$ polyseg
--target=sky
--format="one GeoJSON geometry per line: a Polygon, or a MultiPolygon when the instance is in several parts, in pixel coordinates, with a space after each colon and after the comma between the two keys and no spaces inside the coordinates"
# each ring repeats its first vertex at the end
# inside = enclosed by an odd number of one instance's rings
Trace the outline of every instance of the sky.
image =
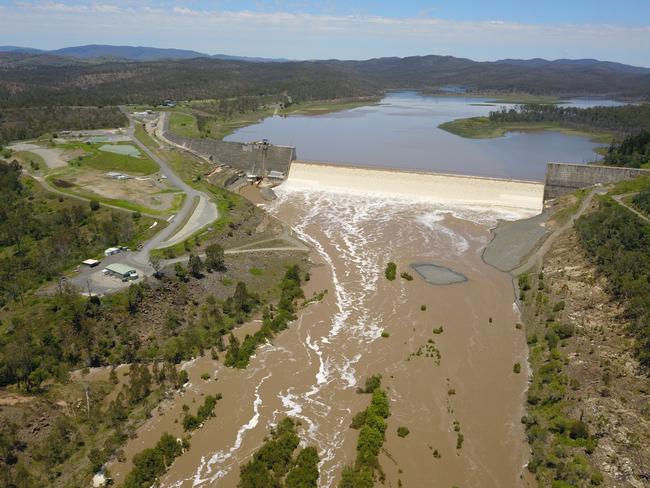
{"type": "Polygon", "coordinates": [[[84,2],[73,0],[45,1],[22,1],[0,0],[0,44],[50,49],[87,44],[117,44],[189,49],[205,53],[296,59],[366,59],[375,57],[438,54],[484,60],[511,58],[593,58],[650,67],[650,0],[402,0],[392,1],[376,0],[253,0],[249,1],[177,0],[107,0],[84,2]]]}

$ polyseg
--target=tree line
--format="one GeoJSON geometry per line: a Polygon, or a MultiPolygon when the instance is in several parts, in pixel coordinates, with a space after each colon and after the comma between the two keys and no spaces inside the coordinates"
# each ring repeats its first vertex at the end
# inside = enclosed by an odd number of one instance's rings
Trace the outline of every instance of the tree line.
{"type": "Polygon", "coordinates": [[[638,168],[650,162],[650,104],[644,104],[609,107],[602,106],[587,108],[564,107],[560,105],[548,104],[526,104],[490,112],[488,120],[498,123],[556,123],[562,127],[581,130],[592,130],[613,132],[617,136],[606,150],[604,162],[611,165],[638,168]]]}
{"type": "Polygon", "coordinates": [[[494,122],[530,122],[534,123],[545,122],[558,123],[564,127],[578,129],[594,129],[613,132],[620,135],[636,134],[642,130],[650,130],[650,104],[625,105],[613,107],[601,106],[586,108],[580,108],[551,104],[525,104],[490,112],[489,119],[494,122]]]}
{"type": "Polygon", "coordinates": [[[385,439],[386,420],[390,414],[389,402],[386,392],[380,388],[381,376],[372,376],[366,383],[366,387],[362,392],[372,394],[370,405],[364,410],[356,414],[352,421],[351,427],[360,430],[357,442],[357,455],[354,465],[344,467],[341,480],[338,488],[373,488],[376,476],[383,480],[384,476],[378,458],[385,439]]]}
{"type": "Polygon", "coordinates": [[[650,163],[650,131],[644,129],[637,134],[629,135],[618,141],[613,141],[608,148],[605,157],[605,162],[609,165],[635,168],[639,168],[650,163]]]}
{"type": "Polygon", "coordinates": [[[606,276],[610,293],[625,305],[625,316],[631,322],[630,331],[635,338],[635,351],[640,363],[646,370],[650,370],[650,289],[650,227],[637,216],[610,199],[603,200],[598,210],[579,219],[575,225],[582,244],[600,273],[606,276]]]}
{"type": "Polygon", "coordinates": [[[9,163],[0,160],[0,305],[19,298],[27,290],[45,281],[60,277],[62,272],[74,264],[99,252],[106,247],[128,242],[136,236],[143,224],[131,214],[103,209],[93,210],[86,204],[48,194],[39,188],[33,180],[22,178],[22,169],[16,161],[9,163]]]}
{"type": "Polygon", "coordinates": [[[269,306],[264,308],[261,328],[253,335],[247,334],[242,343],[231,333],[229,339],[229,343],[224,364],[231,367],[246,368],[251,356],[255,354],[256,348],[271,339],[279,332],[286,329],[291,321],[296,319],[295,310],[295,301],[299,298],[305,298],[301,286],[300,270],[298,266],[294,265],[287,270],[279,285],[281,293],[277,307],[269,306]]]}
{"type": "Polygon", "coordinates": [[[40,107],[6,108],[0,109],[0,145],[16,140],[22,140],[35,138],[47,133],[53,133],[64,130],[84,130],[123,127],[129,124],[126,118],[117,107],[96,107],[90,106],[86,107],[64,106],[45,106],[40,107]]]}
{"type": "Polygon", "coordinates": [[[276,427],[271,431],[270,436],[264,443],[253,455],[252,459],[240,468],[240,480],[237,488],[316,488],[319,477],[318,465],[319,459],[317,450],[311,446],[301,449],[294,455],[299,446],[300,440],[296,432],[296,424],[294,420],[288,417],[280,421],[276,427]]]}

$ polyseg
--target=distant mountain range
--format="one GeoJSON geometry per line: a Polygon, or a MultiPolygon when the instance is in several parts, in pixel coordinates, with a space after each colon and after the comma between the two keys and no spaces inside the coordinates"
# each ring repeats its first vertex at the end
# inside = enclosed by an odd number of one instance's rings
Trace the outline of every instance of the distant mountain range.
{"type": "Polygon", "coordinates": [[[534,58],[528,60],[506,59],[496,61],[497,64],[506,64],[525,67],[538,68],[544,67],[561,68],[577,68],[600,67],[623,73],[650,73],[650,68],[638,67],[615,62],[601,61],[594,59],[575,59],[577,60],[568,59],[548,60],[540,58],[534,58]]]}
{"type": "Polygon", "coordinates": [[[189,50],[135,46],[95,45],[84,45],[51,50],[41,50],[33,48],[16,46],[0,46],[0,52],[4,52],[28,54],[44,54],[71,58],[88,61],[100,61],[113,60],[136,61],[183,60],[197,58],[207,58],[254,62],[274,62],[287,60],[256,57],[246,57],[221,54],[210,55],[205,53],[189,50]]]}
{"type": "Polygon", "coordinates": [[[126,103],[157,103],[166,99],[182,100],[255,96],[290,96],[293,101],[373,96],[381,96],[386,90],[405,89],[436,93],[452,87],[477,94],[500,94],[525,93],[563,97],[590,96],[650,101],[650,68],[635,67],[613,62],[584,59],[580,60],[508,59],[491,62],[480,62],[469,59],[438,55],[378,58],[360,61],[346,60],[293,61],[220,55],[211,56],[194,51],[123,46],[85,46],[46,51],[10,46],[0,47],[0,107],[14,107],[56,105],[114,105],[126,103]]]}
{"type": "MultiPolygon", "coordinates": [[[[136,46],[98,45],[85,45],[62,48],[54,50],[42,50],[28,47],[14,46],[0,46],[0,53],[14,53],[72,58],[78,60],[95,62],[118,61],[133,61],[140,62],[168,60],[172,61],[205,58],[234,61],[255,62],[290,62],[285,58],[274,58],[235,56],[223,54],[216,54],[212,55],[201,52],[190,50],[136,46]]],[[[504,59],[491,62],[480,63],[467,59],[448,56],[413,56],[402,58],[395,57],[389,58],[377,58],[365,61],[327,60],[313,60],[309,62],[354,63],[364,63],[368,66],[379,63],[386,65],[403,60],[412,60],[434,58],[438,61],[445,58],[448,64],[453,63],[464,66],[468,63],[509,65],[527,68],[551,68],[555,69],[592,68],[597,67],[608,70],[623,73],[637,74],[650,73],[650,68],[637,67],[614,62],[604,61],[593,59],[568,59],[548,60],[540,58],[526,59],[504,59]]]]}

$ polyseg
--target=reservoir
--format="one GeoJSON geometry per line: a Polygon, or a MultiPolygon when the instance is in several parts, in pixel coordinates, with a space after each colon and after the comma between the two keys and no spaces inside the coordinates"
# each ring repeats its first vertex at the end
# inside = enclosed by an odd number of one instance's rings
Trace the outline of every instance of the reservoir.
{"type": "MultiPolygon", "coordinates": [[[[438,128],[442,123],[460,118],[488,115],[490,111],[515,105],[501,103],[487,104],[491,99],[460,96],[424,96],[414,92],[395,92],[387,94],[380,104],[321,115],[274,116],[237,131],[224,140],[245,142],[267,138],[274,144],[296,146],[298,159],[367,165],[380,167],[542,181],[544,177],[545,166],[548,161],[582,163],[599,159],[594,150],[598,145],[586,137],[572,136],[552,131],[514,132],[496,139],[469,139],[454,135],[438,128]]],[[[600,105],[618,105],[612,100],[577,99],[567,101],[568,105],[583,108],[600,105]]]]}

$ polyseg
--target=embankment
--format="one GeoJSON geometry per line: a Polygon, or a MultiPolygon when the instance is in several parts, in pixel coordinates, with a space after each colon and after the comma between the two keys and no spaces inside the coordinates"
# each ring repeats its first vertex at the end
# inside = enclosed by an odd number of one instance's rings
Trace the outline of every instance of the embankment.
{"type": "Polygon", "coordinates": [[[507,207],[540,212],[543,206],[544,184],[536,182],[421,172],[338,165],[325,163],[295,161],[291,164],[286,185],[295,188],[348,192],[351,191],[430,200],[448,204],[507,207]]]}
{"type": "Polygon", "coordinates": [[[558,197],[574,191],[578,189],[600,184],[604,185],[632,179],[641,176],[650,175],[650,170],[644,169],[616,167],[612,166],[558,163],[548,163],[546,173],[545,183],[544,200],[558,197]]]}
{"type": "MultiPolygon", "coordinates": [[[[246,172],[259,172],[262,162],[262,151],[254,144],[221,141],[216,139],[194,139],[178,135],[169,130],[168,116],[162,118],[162,129],[164,137],[168,140],[193,152],[201,155],[218,164],[226,164],[236,169],[246,172]]],[[[286,174],[287,169],[290,163],[295,157],[295,147],[271,145],[267,151],[265,165],[267,171],[275,170],[286,174]]]]}

